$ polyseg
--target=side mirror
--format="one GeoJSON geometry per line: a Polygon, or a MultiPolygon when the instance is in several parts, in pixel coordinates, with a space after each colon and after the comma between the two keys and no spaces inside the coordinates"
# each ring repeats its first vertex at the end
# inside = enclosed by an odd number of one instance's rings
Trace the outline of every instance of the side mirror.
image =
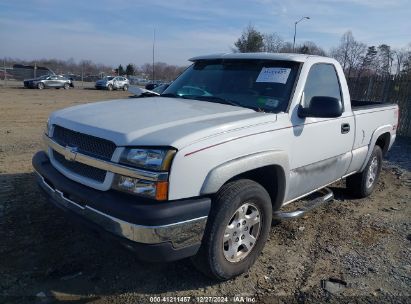
{"type": "Polygon", "coordinates": [[[311,100],[308,108],[305,108],[300,105],[298,109],[298,116],[302,118],[309,117],[328,118],[332,118],[339,117],[343,114],[343,109],[342,102],[338,99],[333,97],[321,96],[314,96],[311,100]]]}

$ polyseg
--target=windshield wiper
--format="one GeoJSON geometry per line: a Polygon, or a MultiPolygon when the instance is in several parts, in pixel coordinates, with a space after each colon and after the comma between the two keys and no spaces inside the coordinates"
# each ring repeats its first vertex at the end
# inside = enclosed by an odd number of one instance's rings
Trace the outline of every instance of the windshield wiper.
{"type": "Polygon", "coordinates": [[[166,94],[161,94],[158,96],[163,97],[170,97],[181,98],[181,96],[174,93],[164,93],[166,94]]]}
{"type": "Polygon", "coordinates": [[[215,96],[194,95],[180,95],[173,93],[166,93],[159,96],[164,97],[173,97],[187,99],[193,99],[202,100],[219,103],[232,105],[241,107],[241,105],[231,100],[215,96]]]}
{"type": "Polygon", "coordinates": [[[234,106],[243,107],[245,107],[234,101],[227,99],[215,96],[194,95],[193,95],[183,95],[182,98],[193,99],[208,101],[217,103],[233,105],[234,106]]]}
{"type": "Polygon", "coordinates": [[[189,99],[202,100],[217,103],[226,104],[235,106],[239,107],[248,108],[253,110],[257,112],[261,112],[261,109],[249,107],[244,106],[232,100],[223,98],[221,97],[214,96],[194,95],[180,95],[172,93],[167,93],[159,95],[162,97],[172,97],[185,99],[189,99]]]}

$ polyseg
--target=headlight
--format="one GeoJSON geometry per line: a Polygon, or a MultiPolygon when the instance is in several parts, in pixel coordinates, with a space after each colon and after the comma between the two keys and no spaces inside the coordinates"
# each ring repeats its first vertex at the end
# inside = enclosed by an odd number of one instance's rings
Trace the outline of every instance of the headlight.
{"type": "Polygon", "coordinates": [[[168,196],[168,181],[159,181],[157,182],[145,180],[118,175],[117,175],[114,181],[114,188],[121,191],[126,192],[133,194],[144,196],[161,201],[167,200],[168,196]]]}
{"type": "Polygon", "coordinates": [[[157,149],[131,148],[125,150],[122,155],[120,159],[120,163],[127,164],[135,167],[147,169],[158,171],[164,171],[169,170],[171,163],[173,157],[176,152],[175,150],[157,149]]]}
{"type": "MultiPolygon", "coordinates": [[[[156,171],[167,171],[170,169],[172,160],[177,150],[156,148],[151,149],[149,148],[126,148],[120,158],[120,163],[134,167],[139,168],[156,171]]],[[[168,199],[168,181],[152,181],[119,175],[117,175],[114,181],[113,188],[124,192],[144,196],[161,201],[168,199]]]]}

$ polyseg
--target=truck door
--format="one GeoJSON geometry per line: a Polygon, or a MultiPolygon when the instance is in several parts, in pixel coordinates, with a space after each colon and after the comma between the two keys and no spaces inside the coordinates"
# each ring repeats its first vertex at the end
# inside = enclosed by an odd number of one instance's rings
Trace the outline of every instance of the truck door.
{"type": "MultiPolygon", "coordinates": [[[[335,118],[318,118],[311,117],[301,118],[294,112],[291,118],[293,129],[293,137],[290,155],[290,185],[288,193],[287,200],[294,199],[302,195],[324,186],[342,177],[346,173],[352,157],[351,152],[354,139],[354,118],[351,111],[344,110],[342,116],[335,118]]],[[[302,97],[300,102],[302,106],[307,107],[314,96],[325,96],[338,98],[344,106],[344,97],[342,93],[339,79],[334,65],[329,63],[315,63],[309,70],[302,97]]]]}

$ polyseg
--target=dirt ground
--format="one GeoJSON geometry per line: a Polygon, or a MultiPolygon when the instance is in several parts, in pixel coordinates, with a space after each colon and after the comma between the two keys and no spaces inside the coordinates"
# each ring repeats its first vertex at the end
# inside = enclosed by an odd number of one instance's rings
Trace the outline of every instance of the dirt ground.
{"type": "Polygon", "coordinates": [[[0,87],[0,303],[50,303],[62,301],[77,303],[122,303],[177,302],[177,298],[161,298],[165,296],[189,296],[192,302],[210,303],[225,299],[208,297],[226,297],[230,303],[235,300],[232,296],[242,296],[250,298],[238,298],[256,303],[323,302],[355,302],[374,303],[388,302],[411,303],[411,182],[410,173],[411,143],[409,139],[400,139],[385,162],[378,187],[370,198],[359,200],[354,199],[344,190],[344,181],[331,186],[336,198],[332,203],[319,208],[302,218],[283,222],[273,227],[263,253],[249,272],[233,280],[222,283],[214,282],[194,270],[189,260],[165,264],[152,264],[140,262],[135,254],[75,226],[44,200],[35,183],[31,162],[32,155],[41,148],[40,137],[48,115],[54,110],[81,103],[118,98],[128,98],[129,93],[100,91],[89,89],[53,90],[30,90],[17,87],[9,88],[0,87]]]}

